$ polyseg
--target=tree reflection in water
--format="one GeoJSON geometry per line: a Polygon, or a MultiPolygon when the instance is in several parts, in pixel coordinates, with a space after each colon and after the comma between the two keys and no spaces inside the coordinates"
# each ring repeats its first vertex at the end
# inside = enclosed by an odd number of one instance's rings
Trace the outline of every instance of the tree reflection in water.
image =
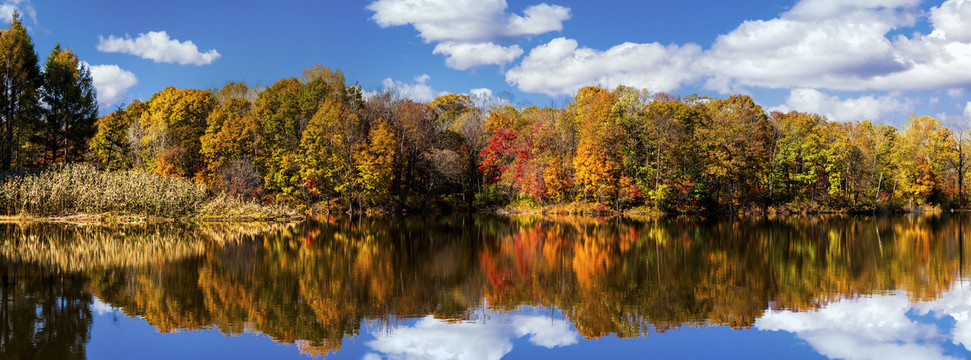
{"type": "MultiPolygon", "coordinates": [[[[82,311],[66,322],[90,322],[90,295],[80,290],[86,287],[101,300],[166,332],[214,327],[227,334],[238,334],[253,329],[282,342],[297,344],[306,354],[323,355],[339,351],[345,338],[361,335],[362,328],[400,330],[400,337],[421,329],[435,332],[449,323],[475,333],[475,322],[525,306],[557,309],[582,337],[637,337],[687,326],[727,325],[734,328],[789,329],[812,345],[827,328],[802,333],[783,320],[840,310],[846,299],[860,298],[864,305],[893,301],[934,303],[953,293],[958,280],[967,278],[965,216],[900,217],[892,218],[820,217],[754,222],[702,222],[690,219],[602,219],[585,217],[499,216],[450,216],[438,217],[328,219],[261,231],[234,232],[193,227],[152,231],[156,240],[135,242],[92,257],[78,248],[104,249],[112,235],[92,242],[89,229],[76,236],[53,235],[64,229],[31,230],[4,228],[8,235],[0,248],[7,268],[30,262],[84,278],[74,295],[82,311]],[[73,245],[41,246],[31,245],[51,236],[80,239],[73,245]],[[135,253],[151,253],[150,261],[130,261],[135,253]],[[399,328],[405,319],[421,319],[412,327],[399,328]]],[[[539,331],[523,332],[511,317],[504,333],[543,339],[539,331]]],[[[394,350],[392,338],[377,336],[373,346],[394,350]]],[[[549,341],[550,347],[571,344],[566,340],[549,341]]],[[[125,229],[128,238],[138,238],[137,230],[125,229]]],[[[4,336],[27,336],[12,328],[4,336]]],[[[5,283],[4,299],[15,296],[5,283]]],[[[12,316],[6,306],[2,316],[12,316]]]]}

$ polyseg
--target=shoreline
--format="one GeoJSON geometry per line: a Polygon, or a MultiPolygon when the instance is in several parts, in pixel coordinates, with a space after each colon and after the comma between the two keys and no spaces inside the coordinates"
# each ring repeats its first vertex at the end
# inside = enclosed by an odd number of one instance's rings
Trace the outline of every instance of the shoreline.
{"type": "Polygon", "coordinates": [[[172,223],[217,224],[242,224],[265,223],[284,224],[298,222],[306,220],[307,216],[283,217],[252,217],[240,216],[236,217],[230,216],[225,217],[201,216],[167,217],[133,215],[121,214],[81,214],[50,216],[22,215],[0,215],[0,224],[16,224],[33,223],[56,224],[84,226],[151,224],[172,223]]]}
{"type": "MultiPolygon", "coordinates": [[[[533,209],[514,207],[486,208],[455,212],[453,213],[486,214],[509,216],[524,215],[557,216],[613,217],[635,217],[644,218],[679,217],[683,216],[707,218],[767,218],[817,216],[854,216],[926,214],[938,214],[971,211],[971,209],[954,209],[922,208],[893,212],[879,211],[875,213],[868,211],[859,212],[841,211],[795,212],[748,212],[732,215],[724,214],[672,213],[642,208],[623,210],[610,210],[584,209],[580,206],[573,205],[568,207],[548,207],[533,209]]],[[[298,212],[295,216],[217,216],[198,214],[176,217],[134,215],[105,213],[101,214],[43,215],[0,215],[0,224],[42,223],[87,226],[152,224],[175,223],[198,224],[287,224],[305,221],[327,213],[307,214],[298,212]]],[[[414,213],[397,213],[380,212],[378,213],[357,213],[353,216],[396,216],[415,215],[414,213]]],[[[343,215],[349,215],[343,212],[337,213],[343,215]]]]}

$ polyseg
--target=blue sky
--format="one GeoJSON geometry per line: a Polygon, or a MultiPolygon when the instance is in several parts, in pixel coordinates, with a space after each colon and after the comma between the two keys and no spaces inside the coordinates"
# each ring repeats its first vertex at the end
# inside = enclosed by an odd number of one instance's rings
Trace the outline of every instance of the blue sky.
{"type": "Polygon", "coordinates": [[[8,18],[14,9],[20,10],[42,60],[57,43],[74,50],[93,70],[103,112],[134,99],[146,99],[164,87],[213,88],[231,80],[266,86],[318,63],[342,70],[348,80],[372,92],[390,87],[421,101],[445,92],[491,94],[520,104],[563,106],[580,86],[600,84],[611,88],[620,84],[680,95],[696,93],[724,98],[735,93],[749,94],[766,109],[817,112],[837,121],[872,120],[901,126],[909,113],[936,116],[949,123],[971,119],[971,25],[971,0],[921,1],[917,0],[685,1],[600,1],[412,0],[236,2],[182,0],[155,2],[0,0],[0,14],[8,18]]]}

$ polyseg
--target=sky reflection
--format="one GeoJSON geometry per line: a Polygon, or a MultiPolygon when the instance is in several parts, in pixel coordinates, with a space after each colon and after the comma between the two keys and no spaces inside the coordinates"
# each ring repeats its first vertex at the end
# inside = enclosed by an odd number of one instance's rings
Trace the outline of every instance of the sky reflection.
{"type": "Polygon", "coordinates": [[[801,312],[769,310],[754,323],[757,329],[791,332],[806,342],[822,355],[832,358],[851,359],[954,359],[959,358],[949,354],[949,342],[967,347],[971,342],[971,322],[967,319],[971,306],[971,293],[967,289],[967,282],[962,282],[948,290],[942,297],[935,301],[914,303],[901,291],[852,299],[843,299],[826,305],[815,311],[801,312]],[[945,321],[947,317],[954,318],[954,327],[945,321]]]}
{"type": "Polygon", "coordinates": [[[451,322],[427,316],[418,320],[411,326],[387,330],[375,330],[370,332],[375,339],[366,343],[373,352],[366,354],[365,359],[373,360],[385,358],[390,359],[473,359],[477,360],[500,359],[513,349],[513,340],[524,337],[534,345],[551,349],[558,347],[577,344],[580,337],[569,321],[538,315],[504,314],[489,311],[482,315],[482,320],[458,322],[451,322]]]}

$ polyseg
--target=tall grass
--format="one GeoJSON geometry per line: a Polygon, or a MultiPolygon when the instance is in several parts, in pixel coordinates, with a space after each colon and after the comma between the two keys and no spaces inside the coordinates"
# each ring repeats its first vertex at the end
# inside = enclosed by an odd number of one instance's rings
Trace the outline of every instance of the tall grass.
{"type": "Polygon", "coordinates": [[[178,217],[191,215],[207,198],[207,189],[205,185],[182,179],[173,178],[144,172],[128,171],[102,172],[91,166],[78,164],[72,164],[31,172],[9,172],[0,176],[0,210],[9,215],[20,214],[42,216],[70,215],[75,214],[119,213],[136,215],[166,217],[178,217]]]}
{"type": "Polygon", "coordinates": [[[293,210],[281,205],[263,205],[251,200],[245,200],[225,193],[221,193],[200,206],[196,218],[202,220],[250,220],[254,221],[271,220],[292,219],[301,218],[300,214],[293,210]]]}

